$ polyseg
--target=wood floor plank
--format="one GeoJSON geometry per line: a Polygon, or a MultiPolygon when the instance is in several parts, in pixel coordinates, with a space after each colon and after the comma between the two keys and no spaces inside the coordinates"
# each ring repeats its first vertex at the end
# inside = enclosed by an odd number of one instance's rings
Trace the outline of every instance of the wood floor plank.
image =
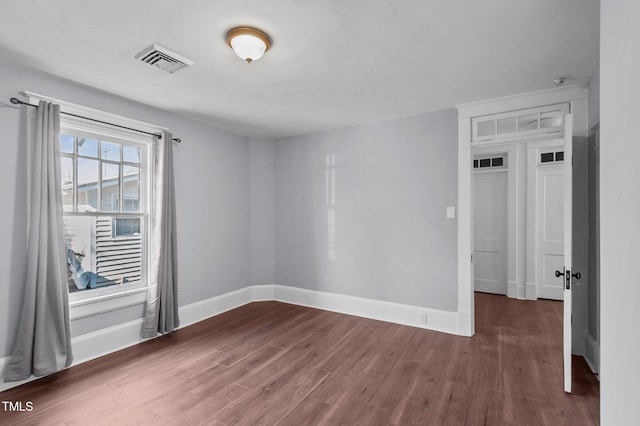
{"type": "MultiPolygon", "coordinates": [[[[329,418],[336,418],[346,416],[358,417],[359,413],[354,407],[365,409],[364,402],[369,401],[389,373],[397,359],[405,348],[396,341],[399,326],[381,322],[372,322],[359,328],[343,346],[339,347],[327,361],[320,364],[322,368],[332,371],[332,375],[313,392],[311,396],[332,406],[329,418]],[[375,339],[370,338],[375,335],[375,339]]],[[[400,336],[406,341],[407,336],[400,336]]]]}
{"type": "Polygon", "coordinates": [[[209,421],[217,413],[235,401],[249,393],[249,389],[234,383],[226,385],[207,393],[190,392],[177,395],[169,393],[162,399],[158,405],[151,410],[154,413],[169,421],[176,423],[191,424],[197,424],[209,421]]]}
{"type": "Polygon", "coordinates": [[[335,337],[340,333],[344,334],[349,333],[358,326],[366,322],[364,319],[346,315],[338,317],[333,313],[315,309],[311,309],[316,315],[302,322],[296,327],[273,341],[271,345],[285,348],[290,347],[304,341],[313,341],[317,339],[324,339],[334,337],[329,343],[330,347],[340,343],[335,337]]]}
{"type": "Polygon", "coordinates": [[[328,372],[312,368],[301,367],[296,369],[287,369],[283,374],[277,375],[270,381],[259,387],[254,389],[243,397],[234,402],[217,414],[215,418],[227,425],[237,425],[274,424],[284,417],[302,401],[323,380],[328,376],[328,372]]]}
{"type": "Polygon", "coordinates": [[[315,323],[320,328],[313,332],[309,332],[303,339],[282,350],[281,355],[241,378],[237,378],[237,382],[252,389],[260,387],[272,380],[274,374],[291,369],[309,366],[326,371],[331,371],[318,366],[320,360],[331,354],[340,343],[350,338],[352,332],[362,323],[361,319],[348,316],[337,316],[333,315],[324,319],[321,323],[315,323]]]}
{"type": "Polygon", "coordinates": [[[90,424],[96,419],[100,419],[111,415],[117,407],[122,407],[131,404],[130,397],[112,390],[107,387],[107,389],[96,388],[97,395],[76,402],[77,406],[71,411],[68,406],[63,406],[61,410],[44,412],[46,420],[54,419],[56,413],[60,413],[62,422],[66,425],[81,426],[90,424]]]}
{"type": "Polygon", "coordinates": [[[476,297],[476,336],[468,338],[276,302],[255,302],[152,340],[1,393],[2,401],[32,401],[33,412],[0,412],[0,425],[178,424],[228,425],[235,424],[295,425],[336,424],[450,425],[473,424],[508,425],[590,425],[599,423],[599,383],[581,357],[573,357],[573,394],[564,394],[562,380],[562,303],[551,301],[525,301],[478,293],[476,297]]]}
{"type": "Polygon", "coordinates": [[[312,398],[306,397],[279,421],[275,424],[282,426],[288,426],[311,425],[320,424],[330,405],[316,400],[312,398]]]}
{"type": "Polygon", "coordinates": [[[282,311],[275,312],[268,317],[262,318],[258,326],[237,334],[238,338],[234,339],[230,339],[222,345],[218,346],[220,350],[226,352],[227,356],[217,361],[225,365],[230,366],[254,352],[258,349],[270,343],[275,337],[285,333],[291,329],[296,327],[299,322],[315,314],[302,307],[294,306],[284,306],[282,311]]]}

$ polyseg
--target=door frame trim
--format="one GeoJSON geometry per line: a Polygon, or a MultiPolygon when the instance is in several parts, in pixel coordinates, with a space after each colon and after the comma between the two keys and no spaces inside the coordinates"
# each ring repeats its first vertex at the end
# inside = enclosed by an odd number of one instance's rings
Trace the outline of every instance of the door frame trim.
{"type": "Polygon", "coordinates": [[[455,106],[458,111],[458,331],[460,335],[471,336],[475,335],[475,319],[473,285],[473,270],[472,255],[473,251],[472,178],[472,150],[471,119],[475,117],[537,107],[557,103],[570,103],[570,112],[574,112],[573,136],[587,136],[588,130],[587,101],[588,90],[586,85],[571,85],[565,87],[470,103],[455,106]]]}

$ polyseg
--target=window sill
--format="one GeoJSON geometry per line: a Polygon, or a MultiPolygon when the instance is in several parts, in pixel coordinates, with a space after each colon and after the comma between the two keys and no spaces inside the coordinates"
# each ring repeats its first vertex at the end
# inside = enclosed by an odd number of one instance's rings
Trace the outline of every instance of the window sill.
{"type": "Polygon", "coordinates": [[[69,301],[70,320],[80,319],[102,313],[108,312],[127,307],[145,303],[147,292],[147,287],[140,287],[112,293],[102,294],[69,301]]]}

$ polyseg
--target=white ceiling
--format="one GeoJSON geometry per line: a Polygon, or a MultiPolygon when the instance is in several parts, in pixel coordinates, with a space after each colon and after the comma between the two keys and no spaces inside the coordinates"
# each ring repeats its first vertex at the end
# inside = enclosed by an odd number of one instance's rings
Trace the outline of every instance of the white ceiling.
{"type": "Polygon", "coordinates": [[[596,72],[599,59],[599,0],[589,0],[161,0],[5,0],[0,7],[0,61],[15,62],[183,115],[240,135],[273,138],[313,132],[422,113],[452,107],[457,104],[548,88],[555,77],[565,77],[566,83],[585,83],[596,72]],[[224,34],[229,28],[241,25],[255,26],[271,34],[273,47],[261,60],[248,64],[239,60],[224,42],[224,34]],[[171,74],[134,60],[133,55],[155,42],[195,61],[193,66],[171,74]]]}

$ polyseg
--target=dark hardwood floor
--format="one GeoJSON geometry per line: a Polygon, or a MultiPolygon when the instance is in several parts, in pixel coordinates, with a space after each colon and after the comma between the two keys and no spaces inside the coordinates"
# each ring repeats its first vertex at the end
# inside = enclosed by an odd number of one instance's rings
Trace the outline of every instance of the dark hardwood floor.
{"type": "Polygon", "coordinates": [[[563,393],[562,370],[562,303],[542,300],[534,302],[476,293],[476,336],[467,338],[276,302],[252,303],[178,331],[1,393],[1,401],[32,401],[32,412],[5,412],[0,405],[0,424],[90,425],[161,424],[198,425],[264,424],[301,425],[330,424],[361,425],[387,424],[404,425],[586,425],[599,423],[599,383],[581,358],[574,357],[573,395],[563,393]]]}

